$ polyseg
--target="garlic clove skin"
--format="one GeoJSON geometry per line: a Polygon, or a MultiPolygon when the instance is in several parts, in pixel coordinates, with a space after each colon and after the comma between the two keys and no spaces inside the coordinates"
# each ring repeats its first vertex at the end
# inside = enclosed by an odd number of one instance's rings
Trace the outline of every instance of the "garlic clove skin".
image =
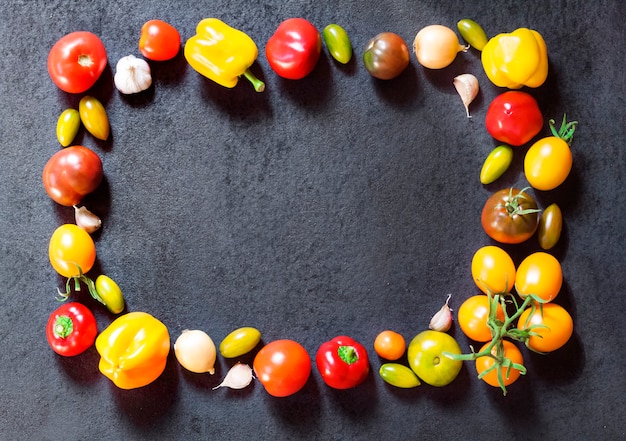
{"type": "Polygon", "coordinates": [[[74,206],[75,212],[75,219],[76,225],[90,234],[96,231],[100,228],[102,223],[100,218],[96,215],[90,211],[84,206],[80,207],[74,206]]]}
{"type": "Polygon", "coordinates": [[[114,78],[114,82],[117,89],[124,94],[133,94],[138,93],[147,89],[151,86],[152,82],[151,71],[149,64],[143,59],[130,55],[120,58],[116,66],[116,72],[114,78]]]}
{"type": "Polygon", "coordinates": [[[445,303],[442,307],[432,318],[429,325],[429,328],[436,331],[446,332],[451,328],[452,322],[452,311],[449,306],[449,302],[451,295],[449,293],[445,303]]]}
{"type": "Polygon", "coordinates": [[[456,90],[461,98],[466,111],[467,118],[471,118],[469,111],[469,106],[476,97],[479,91],[479,84],[477,79],[474,75],[470,74],[463,74],[454,78],[453,83],[456,90]]]}

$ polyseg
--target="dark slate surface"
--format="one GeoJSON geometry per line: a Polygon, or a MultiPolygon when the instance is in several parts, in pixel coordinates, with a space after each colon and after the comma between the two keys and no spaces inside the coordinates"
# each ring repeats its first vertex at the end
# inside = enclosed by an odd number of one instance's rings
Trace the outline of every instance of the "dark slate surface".
{"type": "MultiPolygon", "coordinates": [[[[517,1],[243,2],[23,1],[7,0],[0,7],[0,137],[2,144],[0,183],[0,342],[0,438],[5,440],[386,439],[545,439],[625,439],[623,317],[625,308],[624,199],[624,4],[620,1],[517,1]],[[372,372],[364,385],[349,391],[330,391],[315,370],[303,391],[285,400],[269,397],[258,382],[244,391],[213,390],[230,365],[219,358],[216,376],[189,375],[171,356],[164,375],[150,386],[132,391],[120,391],[98,372],[95,348],[74,359],[58,358],[46,344],[43,326],[56,305],[55,289],[63,283],[47,262],[47,240],[58,225],[72,220],[72,211],[54,204],[43,191],[40,175],[46,160],[60,148],[54,135],[57,115],[80,98],[58,91],[46,73],[47,51],[60,36],[78,29],[98,33],[108,49],[109,67],[91,92],[105,103],[113,131],[109,141],[101,144],[83,133],[76,141],[94,149],[103,159],[106,177],[100,189],[84,202],[105,222],[96,239],[99,260],[93,274],[106,273],[118,281],[125,293],[129,311],[148,311],[167,325],[174,340],[184,328],[202,328],[218,342],[237,326],[257,326],[266,342],[285,337],[299,341],[312,354],[325,339],[348,333],[370,348],[378,331],[391,327],[409,339],[422,330],[450,292],[453,309],[476,291],[468,266],[476,249],[491,242],[482,231],[478,217],[484,200],[497,189],[526,183],[521,169],[524,147],[517,150],[513,167],[495,184],[483,187],[477,178],[483,159],[496,144],[484,129],[485,108],[500,91],[488,83],[475,50],[461,55],[445,71],[427,72],[414,60],[399,78],[386,82],[371,79],[360,61],[367,40],[381,31],[393,31],[410,43],[421,26],[437,23],[453,26],[465,16],[479,21],[490,35],[528,26],[544,34],[549,49],[550,71],[546,84],[533,92],[547,118],[560,119],[564,112],[580,121],[573,145],[574,167],[566,183],[556,191],[535,193],[542,207],[557,201],[565,213],[565,235],[553,253],[561,260],[566,281],[557,301],[573,313],[576,333],[566,347],[546,357],[525,353],[528,375],[509,388],[508,397],[478,381],[469,362],[452,385],[439,389],[425,385],[410,391],[391,389],[376,375],[382,360],[372,355],[372,372]],[[123,97],[112,87],[113,66],[122,55],[137,54],[138,29],[151,18],[172,22],[186,40],[202,18],[215,16],[251,35],[262,53],[253,68],[268,84],[265,92],[257,95],[247,83],[228,91],[199,76],[181,57],[153,66],[154,87],[139,96],[123,97]],[[281,80],[271,70],[264,55],[265,43],[282,19],[304,16],[319,28],[336,21],[347,29],[355,48],[355,59],[343,68],[324,53],[312,75],[300,81],[281,80]],[[468,121],[451,81],[455,74],[474,72],[483,87],[468,121]]],[[[88,297],[74,297],[93,307],[101,330],[114,318],[88,297]]],[[[538,247],[534,239],[523,246],[507,247],[517,263],[538,247]]],[[[453,333],[465,350],[470,343],[457,328],[453,333]]]]}

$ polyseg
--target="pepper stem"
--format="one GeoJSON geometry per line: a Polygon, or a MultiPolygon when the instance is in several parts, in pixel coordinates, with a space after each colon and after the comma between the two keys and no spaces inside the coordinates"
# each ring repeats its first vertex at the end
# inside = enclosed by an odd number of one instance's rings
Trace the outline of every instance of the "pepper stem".
{"type": "Polygon", "coordinates": [[[58,338],[66,338],[73,333],[73,323],[72,319],[68,316],[60,316],[56,318],[53,328],[54,335],[58,338]]]}
{"type": "Polygon", "coordinates": [[[261,80],[256,77],[250,70],[249,67],[243,74],[243,75],[247,80],[251,82],[256,92],[263,92],[265,89],[265,83],[261,80]]]}
{"type": "Polygon", "coordinates": [[[338,354],[341,359],[345,362],[350,365],[356,363],[359,359],[356,349],[352,346],[343,345],[338,347],[338,354]]]}

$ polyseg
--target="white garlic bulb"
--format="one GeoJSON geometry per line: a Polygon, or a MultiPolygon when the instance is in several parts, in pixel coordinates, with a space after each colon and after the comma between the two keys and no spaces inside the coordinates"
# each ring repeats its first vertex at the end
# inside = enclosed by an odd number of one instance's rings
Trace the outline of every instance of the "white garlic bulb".
{"type": "Polygon", "coordinates": [[[150,65],[143,59],[130,55],[120,58],[116,66],[116,72],[114,78],[115,87],[122,93],[127,94],[134,94],[148,89],[152,83],[150,65]]]}

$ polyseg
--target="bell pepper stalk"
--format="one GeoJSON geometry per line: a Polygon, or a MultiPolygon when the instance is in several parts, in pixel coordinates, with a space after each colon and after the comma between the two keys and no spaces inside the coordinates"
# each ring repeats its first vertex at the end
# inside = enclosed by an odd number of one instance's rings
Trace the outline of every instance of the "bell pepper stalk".
{"type": "Polygon", "coordinates": [[[276,74],[284,78],[296,80],[304,78],[312,72],[320,57],[322,46],[322,38],[318,30],[308,20],[301,18],[290,18],[281,23],[267,42],[265,52],[269,64],[276,74]]]}
{"type": "Polygon", "coordinates": [[[510,33],[499,34],[490,39],[484,47],[481,54],[482,65],[488,78],[497,86],[513,89],[519,89],[525,86],[535,88],[540,86],[546,81],[548,70],[548,59],[546,43],[539,32],[525,28],[520,28],[510,33]]]}
{"type": "Polygon", "coordinates": [[[263,92],[266,85],[250,71],[250,67],[258,57],[258,50],[254,41],[245,33],[228,25],[217,18],[207,18],[200,21],[196,28],[196,34],[187,40],[184,49],[184,56],[192,68],[202,75],[227,88],[233,88],[237,85],[241,75],[250,81],[257,92],[263,92]]]}
{"type": "Polygon", "coordinates": [[[364,346],[351,338],[346,336],[338,336],[322,344],[319,348],[316,354],[316,365],[325,383],[329,386],[336,389],[347,389],[355,387],[363,382],[367,377],[369,373],[369,362],[367,352],[364,346]]]}
{"type": "Polygon", "coordinates": [[[146,312],[135,311],[122,315],[112,322],[96,339],[95,343],[96,349],[100,356],[99,371],[121,389],[132,389],[141,387],[149,384],[158,378],[164,371],[170,349],[170,337],[167,327],[160,321],[146,312]]]}

